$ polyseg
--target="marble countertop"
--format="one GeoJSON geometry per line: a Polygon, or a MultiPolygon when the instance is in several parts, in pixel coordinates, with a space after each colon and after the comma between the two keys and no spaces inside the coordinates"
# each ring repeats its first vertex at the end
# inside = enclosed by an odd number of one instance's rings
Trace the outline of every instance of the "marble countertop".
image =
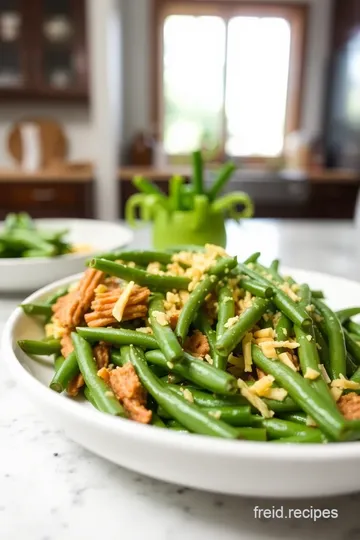
{"type": "MultiPolygon", "coordinates": [[[[220,540],[302,539],[315,537],[319,540],[360,540],[360,523],[358,511],[360,495],[323,499],[294,500],[290,501],[249,499],[205,493],[159,482],[123,469],[93,455],[68,439],[54,426],[45,421],[41,414],[23,394],[21,389],[1,364],[0,377],[0,540],[80,540],[117,539],[137,540],[145,537],[151,540],[220,540]],[[338,509],[338,520],[320,520],[315,523],[308,519],[255,520],[253,509],[257,505],[264,508],[284,506],[284,508],[319,508],[338,509]]],[[[264,262],[279,256],[286,265],[331,273],[359,280],[360,246],[360,230],[348,222],[297,222],[293,221],[273,222],[253,221],[241,226],[229,225],[229,251],[242,257],[255,250],[263,251],[264,262]]],[[[0,296],[0,332],[9,315],[21,298],[0,296]]],[[[149,231],[136,232],[136,247],[149,246],[149,231]]]]}

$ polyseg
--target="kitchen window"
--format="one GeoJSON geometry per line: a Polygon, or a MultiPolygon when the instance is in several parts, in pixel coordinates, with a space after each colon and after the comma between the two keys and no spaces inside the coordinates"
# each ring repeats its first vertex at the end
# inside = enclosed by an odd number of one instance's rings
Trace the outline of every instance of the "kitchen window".
{"type": "Polygon", "coordinates": [[[225,155],[242,158],[276,158],[282,155],[286,134],[299,128],[303,58],[306,18],[306,7],[301,5],[280,5],[237,2],[237,0],[180,2],[169,0],[156,0],[157,76],[154,109],[166,153],[173,161],[187,155],[196,148],[203,147],[210,158],[217,159],[225,155]]]}

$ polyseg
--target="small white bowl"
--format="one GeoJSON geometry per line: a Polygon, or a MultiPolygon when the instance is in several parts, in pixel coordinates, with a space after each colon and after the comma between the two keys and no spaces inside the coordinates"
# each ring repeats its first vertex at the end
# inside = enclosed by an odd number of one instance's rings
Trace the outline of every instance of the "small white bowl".
{"type": "MultiPolygon", "coordinates": [[[[130,229],[120,224],[95,220],[75,219],[40,219],[35,221],[37,227],[50,230],[58,231],[66,229],[70,232],[66,236],[66,241],[73,245],[88,245],[92,248],[88,252],[68,254],[52,258],[16,258],[0,259],[0,292],[20,292],[33,291],[63,277],[82,271],[86,260],[92,257],[98,253],[102,253],[123,247],[132,242],[133,234],[130,229]]],[[[0,233],[2,227],[0,223],[0,233]]]]}
{"type": "MultiPolygon", "coordinates": [[[[39,322],[26,316],[19,307],[11,316],[6,325],[2,341],[2,357],[19,385],[33,400],[52,425],[59,425],[69,437],[89,450],[117,464],[158,479],[205,490],[238,495],[272,497],[305,497],[326,496],[360,491],[360,442],[321,445],[311,444],[296,444],[286,445],[257,442],[235,441],[178,433],[100,413],[87,403],[57,394],[48,388],[53,372],[52,359],[34,360],[17,347],[17,341],[23,339],[41,339],[45,333],[39,322]]],[[[343,279],[318,273],[285,269],[285,273],[290,273],[300,282],[307,282],[315,289],[323,288],[334,310],[360,303],[360,284],[343,279]]],[[[53,284],[31,295],[25,302],[39,302],[60,287],[77,280],[80,276],[74,276],[53,284]]]]}

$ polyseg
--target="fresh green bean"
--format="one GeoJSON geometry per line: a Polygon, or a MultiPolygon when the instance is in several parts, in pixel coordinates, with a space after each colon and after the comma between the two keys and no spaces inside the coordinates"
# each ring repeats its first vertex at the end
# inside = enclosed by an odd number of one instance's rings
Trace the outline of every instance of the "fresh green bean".
{"type": "Polygon", "coordinates": [[[234,394],[237,389],[237,381],[232,375],[212,366],[206,362],[193,357],[185,352],[182,361],[170,366],[164,354],[159,350],[150,351],[145,354],[146,360],[151,364],[163,367],[199,386],[213,392],[225,395],[234,394]]]}
{"type": "Polygon", "coordinates": [[[255,267],[258,272],[267,279],[268,279],[272,282],[279,284],[285,283],[285,279],[279,274],[277,270],[274,269],[274,267],[266,267],[262,265],[258,262],[256,262],[255,267]],[[269,278],[267,277],[270,276],[269,278]]]}
{"type": "Polygon", "coordinates": [[[325,436],[323,435],[322,434],[323,439],[319,442],[319,435],[318,433],[315,429],[314,432],[304,436],[298,436],[288,437],[277,439],[270,441],[271,443],[294,444],[299,444],[297,443],[306,444],[318,443],[320,442],[324,444],[328,442],[325,436]]]}
{"type": "Polygon", "coordinates": [[[153,262],[158,262],[165,265],[170,264],[172,260],[171,254],[161,251],[120,251],[116,252],[105,253],[100,255],[99,254],[98,258],[105,259],[113,262],[119,260],[126,262],[133,262],[138,265],[145,266],[153,262]]]}
{"type": "Polygon", "coordinates": [[[167,205],[167,199],[165,194],[158,186],[146,179],[140,175],[138,175],[133,178],[132,182],[136,189],[141,192],[147,195],[154,195],[159,198],[162,203],[167,205]]]}
{"type": "Polygon", "coordinates": [[[78,327],[76,330],[79,335],[91,343],[100,341],[104,341],[111,344],[120,346],[133,344],[137,346],[142,347],[145,349],[158,349],[159,346],[154,336],[133,330],[105,328],[78,327]]]}
{"type": "Polygon", "coordinates": [[[98,269],[108,274],[122,279],[126,281],[133,281],[139,285],[143,286],[147,286],[157,290],[165,290],[165,291],[174,289],[187,290],[190,281],[188,278],[180,276],[159,275],[150,273],[144,270],[138,269],[103,259],[96,258],[87,263],[89,267],[98,269]]]}
{"type": "Polygon", "coordinates": [[[351,377],[351,381],[355,382],[360,383],[360,367],[358,367],[354,374],[351,377]]]}
{"type": "Polygon", "coordinates": [[[174,431],[186,433],[190,433],[191,432],[187,429],[181,424],[175,420],[169,420],[166,427],[169,429],[174,431]]]}
{"type": "Polygon", "coordinates": [[[343,329],[343,330],[345,341],[347,351],[350,353],[353,359],[358,366],[360,365],[360,346],[357,342],[350,334],[346,329],[343,329]]]}
{"type": "Polygon", "coordinates": [[[45,341],[29,340],[19,340],[18,343],[19,347],[27,354],[42,355],[46,355],[46,356],[59,353],[61,348],[60,341],[53,339],[54,340],[43,342],[45,341]]]}
{"type": "Polygon", "coordinates": [[[238,438],[242,440],[257,441],[265,442],[267,439],[266,429],[255,427],[239,427],[237,428],[238,434],[238,438]]]}
{"type": "Polygon", "coordinates": [[[354,308],[349,308],[341,310],[336,312],[336,315],[340,322],[343,323],[355,316],[360,314],[360,307],[352,307],[354,308]]]}
{"type": "Polygon", "coordinates": [[[159,417],[157,413],[153,412],[152,411],[152,416],[151,425],[161,428],[166,428],[166,426],[162,419],[159,417]]]}
{"type": "Polygon", "coordinates": [[[79,368],[79,369],[90,392],[98,408],[102,411],[112,415],[125,417],[126,413],[114,394],[110,391],[108,386],[97,374],[98,369],[95,361],[93,357],[93,352],[89,343],[78,334],[74,332],[71,335],[75,353],[79,368]]]}
{"type": "Polygon", "coordinates": [[[319,299],[324,299],[325,297],[323,291],[319,290],[312,290],[311,293],[312,298],[319,299]]]}
{"type": "Polygon", "coordinates": [[[319,427],[333,439],[338,440],[344,440],[352,435],[349,429],[347,429],[344,418],[336,409],[328,407],[327,403],[319,393],[315,391],[303,377],[281,362],[268,359],[257,345],[252,345],[252,357],[255,365],[267,374],[272,375],[278,384],[285,389],[293,400],[316,422],[319,427]]]}
{"type": "Polygon", "coordinates": [[[75,353],[73,352],[67,356],[65,360],[59,368],[55,373],[51,382],[49,386],[53,390],[59,393],[61,393],[65,390],[72,379],[79,374],[79,369],[75,353]]]}
{"type": "Polygon", "coordinates": [[[299,286],[298,294],[301,300],[299,301],[299,305],[303,306],[302,307],[306,308],[306,306],[310,305],[312,300],[311,291],[308,285],[307,284],[303,284],[299,286]]]}
{"type": "Polygon", "coordinates": [[[281,414],[281,419],[285,420],[298,423],[298,424],[302,424],[307,425],[308,419],[309,418],[307,414],[302,412],[291,412],[293,413],[289,413],[281,414]]]}
{"type": "Polygon", "coordinates": [[[269,307],[270,301],[262,298],[255,298],[251,306],[243,312],[233,326],[229,328],[217,339],[216,346],[218,352],[225,356],[230,354],[241,341],[245,335],[259,320],[269,307]]]}
{"type": "Polygon", "coordinates": [[[279,310],[283,312],[293,323],[306,328],[311,324],[311,319],[307,311],[301,306],[299,306],[288,297],[282,290],[277,287],[270,281],[259,274],[244,264],[238,263],[238,270],[244,274],[268,287],[272,287],[274,291],[274,296],[273,301],[279,310]]]}
{"type": "Polygon", "coordinates": [[[210,407],[202,409],[206,411],[215,418],[218,418],[229,424],[237,427],[244,426],[252,426],[254,422],[253,421],[253,417],[251,413],[251,408],[248,406],[225,406],[221,407],[210,407]]]}
{"type": "Polygon", "coordinates": [[[192,178],[194,189],[194,193],[200,195],[204,193],[203,184],[203,163],[202,154],[200,150],[193,152],[192,156],[193,166],[193,178],[192,178]]]}
{"type": "Polygon", "coordinates": [[[145,356],[142,350],[131,345],[131,347],[122,347],[122,354],[131,361],[135,368],[138,376],[144,386],[156,401],[162,407],[176,420],[189,430],[196,433],[233,439],[238,438],[238,430],[221,421],[210,417],[202,410],[192,403],[170,391],[168,387],[160,382],[158,378],[154,375],[147,364],[145,356]]]}
{"type": "Polygon", "coordinates": [[[68,293],[68,286],[60,288],[47,298],[45,303],[48,305],[54,305],[57,301],[60,298],[64,296],[68,293]]]}
{"type": "Polygon", "coordinates": [[[359,339],[360,339],[360,324],[353,321],[350,321],[345,324],[346,329],[350,332],[354,334],[357,334],[359,339]]]}
{"type": "Polygon", "coordinates": [[[332,379],[338,379],[342,373],[345,377],[346,371],[346,350],[344,334],[341,323],[333,311],[321,300],[314,300],[315,306],[319,310],[322,317],[323,317],[326,328],[329,345],[330,368],[330,372],[329,374],[332,379]]]}
{"type": "Polygon", "coordinates": [[[275,295],[272,287],[267,287],[261,284],[250,279],[242,278],[239,283],[240,287],[248,291],[253,295],[263,298],[271,298],[275,295]]]}
{"type": "Polygon", "coordinates": [[[176,327],[175,332],[181,343],[183,343],[188,333],[189,328],[199,311],[206,297],[215,287],[221,277],[229,272],[237,263],[236,258],[221,258],[214,266],[210,267],[207,274],[204,278],[195,288],[191,293],[189,298],[182,309],[176,327]]]}
{"type": "Polygon", "coordinates": [[[324,437],[321,431],[318,429],[298,424],[298,423],[285,420],[277,419],[271,418],[273,419],[262,419],[259,423],[259,425],[265,428],[269,439],[277,439],[291,437],[302,437],[311,435],[317,438],[317,442],[323,442],[324,437]]]}
{"type": "Polygon", "coordinates": [[[319,353],[319,357],[327,372],[330,373],[330,361],[329,348],[324,336],[320,328],[316,322],[315,322],[313,326],[316,344],[319,353]]]}
{"type": "Polygon", "coordinates": [[[347,377],[351,377],[354,375],[358,368],[358,364],[355,363],[353,359],[353,358],[349,352],[347,352],[346,365],[346,375],[347,377]]]}
{"type": "MultiPolygon", "coordinates": [[[[207,408],[236,407],[248,405],[248,401],[240,395],[230,396],[219,396],[207,393],[192,387],[188,387],[188,389],[191,393],[195,403],[201,407],[207,408]]],[[[277,413],[294,412],[299,410],[299,406],[290,398],[286,397],[283,401],[279,401],[267,399],[263,399],[269,409],[277,413]]],[[[170,390],[174,392],[178,395],[182,395],[184,388],[174,385],[169,384],[168,386],[170,390]]],[[[253,408],[253,412],[257,412],[257,410],[253,408]]]]}
{"type": "MultiPolygon", "coordinates": [[[[227,285],[225,285],[220,288],[218,295],[218,320],[216,328],[216,341],[218,341],[226,331],[226,325],[229,319],[233,318],[235,314],[235,305],[231,288],[227,285]]],[[[225,371],[226,370],[227,362],[228,355],[222,355],[218,353],[215,358],[215,367],[225,371]]]]}
{"type": "Polygon", "coordinates": [[[184,183],[184,178],[178,175],[175,175],[170,179],[169,184],[169,199],[170,207],[172,211],[177,211],[182,209],[181,195],[182,191],[182,187],[184,183]]]}
{"type": "Polygon", "coordinates": [[[309,368],[316,371],[320,374],[316,379],[309,381],[310,386],[319,393],[330,408],[336,409],[336,404],[328,388],[328,386],[321,375],[319,368],[320,360],[313,332],[308,334],[298,327],[294,326],[296,339],[300,346],[297,350],[303,377],[309,368]]]}
{"type": "Polygon", "coordinates": [[[276,272],[274,273],[278,274],[280,262],[279,259],[276,259],[271,262],[269,269],[272,272],[276,272]]]}
{"type": "MultiPolygon", "coordinates": [[[[85,387],[84,390],[84,395],[87,401],[94,407],[99,410],[97,405],[88,387],[85,387]]],[[[106,412],[108,411],[104,411],[102,412],[106,412]]]]}
{"type": "Polygon", "coordinates": [[[207,194],[210,202],[214,201],[217,196],[229,180],[232,175],[236,169],[236,165],[232,162],[227,162],[229,163],[224,164],[220,170],[210,189],[207,194]]]}
{"type": "Polygon", "coordinates": [[[61,367],[65,361],[65,358],[62,356],[57,356],[54,361],[54,367],[55,373],[58,372],[61,367]]]}
{"type": "Polygon", "coordinates": [[[166,322],[166,318],[164,306],[164,296],[157,294],[151,298],[149,305],[149,319],[156,340],[160,349],[164,355],[167,362],[171,364],[177,362],[183,358],[184,352],[169,324],[164,325],[157,320],[160,313],[166,322]]]}
{"type": "Polygon", "coordinates": [[[287,341],[289,338],[293,329],[293,326],[290,320],[283,314],[281,314],[275,326],[275,331],[277,340],[280,341],[287,341]]]}
{"type": "Polygon", "coordinates": [[[252,254],[245,260],[244,264],[256,263],[261,255],[261,253],[260,252],[256,252],[252,254]]]}
{"type": "Polygon", "coordinates": [[[31,303],[33,304],[21,304],[20,306],[23,310],[25,314],[32,316],[36,316],[38,315],[47,317],[51,317],[53,313],[52,310],[51,306],[50,306],[46,304],[37,304],[31,303]]]}

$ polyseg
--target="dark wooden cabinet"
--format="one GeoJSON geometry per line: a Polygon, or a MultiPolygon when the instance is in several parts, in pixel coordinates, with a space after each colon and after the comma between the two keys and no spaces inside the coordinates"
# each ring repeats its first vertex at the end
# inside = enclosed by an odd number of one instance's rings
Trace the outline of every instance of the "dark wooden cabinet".
{"type": "Polygon", "coordinates": [[[0,101],[4,102],[10,99],[28,99],[85,100],[88,95],[88,58],[86,45],[85,18],[85,0],[0,0],[0,101]]]}
{"type": "Polygon", "coordinates": [[[83,182],[64,182],[60,181],[34,181],[0,182],[0,220],[4,218],[9,212],[18,212],[22,211],[27,212],[34,218],[53,217],[93,218],[93,184],[91,181],[83,182]]]}

